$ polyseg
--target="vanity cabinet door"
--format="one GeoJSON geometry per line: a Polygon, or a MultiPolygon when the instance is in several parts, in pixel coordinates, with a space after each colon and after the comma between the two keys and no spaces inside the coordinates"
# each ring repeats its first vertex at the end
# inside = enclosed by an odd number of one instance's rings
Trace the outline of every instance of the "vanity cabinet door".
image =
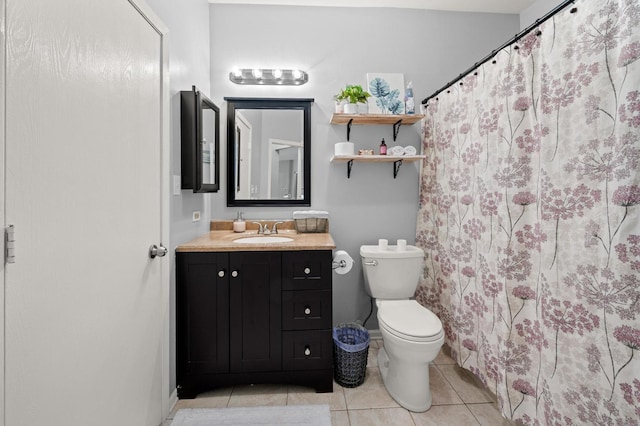
{"type": "Polygon", "coordinates": [[[230,276],[230,340],[231,372],[281,371],[282,366],[281,358],[282,350],[282,333],[281,256],[280,252],[230,252],[229,256],[230,276]]]}
{"type": "Polygon", "coordinates": [[[189,376],[201,374],[224,373],[229,372],[229,290],[228,253],[186,253],[178,252],[176,256],[177,262],[176,298],[177,302],[177,377],[179,387],[189,376]]]}

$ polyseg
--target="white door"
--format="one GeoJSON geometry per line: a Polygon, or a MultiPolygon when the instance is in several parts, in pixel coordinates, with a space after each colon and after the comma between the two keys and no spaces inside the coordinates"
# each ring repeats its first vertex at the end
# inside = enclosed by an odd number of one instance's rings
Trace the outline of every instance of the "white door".
{"type": "Polygon", "coordinates": [[[6,61],[5,89],[6,164],[5,223],[15,225],[16,262],[5,266],[5,426],[32,425],[159,425],[162,421],[164,359],[166,355],[165,330],[168,258],[149,258],[149,246],[167,244],[167,200],[162,198],[166,164],[163,147],[166,130],[166,83],[163,32],[146,19],[148,7],[135,0],[136,7],[126,0],[2,0],[6,5],[6,61]]]}
{"type": "Polygon", "coordinates": [[[253,147],[252,138],[252,127],[248,120],[240,113],[236,111],[236,118],[235,141],[236,146],[234,152],[236,153],[235,164],[235,199],[243,199],[257,198],[256,190],[251,182],[252,162],[252,151],[253,147]]]}
{"type": "Polygon", "coordinates": [[[290,141],[278,139],[269,138],[268,163],[267,181],[268,183],[268,199],[277,199],[282,197],[296,199],[302,199],[302,170],[303,142],[290,141]],[[285,162],[292,166],[287,170],[282,170],[281,165],[285,162]]]}

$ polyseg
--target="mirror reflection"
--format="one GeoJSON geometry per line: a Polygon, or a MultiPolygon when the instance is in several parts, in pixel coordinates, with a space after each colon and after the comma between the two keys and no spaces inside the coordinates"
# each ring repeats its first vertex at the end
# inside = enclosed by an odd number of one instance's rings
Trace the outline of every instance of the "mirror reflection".
{"type": "Polygon", "coordinates": [[[228,114],[228,206],[275,205],[310,205],[310,177],[309,173],[310,157],[310,103],[314,100],[302,99],[224,98],[229,101],[228,114]]]}
{"type": "Polygon", "coordinates": [[[216,112],[206,104],[203,104],[202,113],[202,141],[201,139],[202,157],[201,159],[202,163],[202,184],[216,184],[216,166],[215,161],[216,157],[215,144],[215,132],[216,112]]]}
{"type": "Polygon", "coordinates": [[[302,141],[298,142],[278,139],[269,139],[269,145],[268,176],[267,174],[268,189],[267,198],[302,199],[304,191],[302,178],[303,174],[302,165],[303,145],[302,141]]]}

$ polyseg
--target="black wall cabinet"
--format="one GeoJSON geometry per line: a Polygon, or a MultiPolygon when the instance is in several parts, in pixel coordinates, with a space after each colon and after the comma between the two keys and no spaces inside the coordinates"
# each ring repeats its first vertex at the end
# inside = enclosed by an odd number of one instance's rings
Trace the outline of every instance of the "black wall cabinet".
{"type": "Polygon", "coordinates": [[[193,85],[192,91],[181,91],[181,189],[192,189],[195,193],[217,192],[220,186],[219,131],[219,108],[193,85]]]}

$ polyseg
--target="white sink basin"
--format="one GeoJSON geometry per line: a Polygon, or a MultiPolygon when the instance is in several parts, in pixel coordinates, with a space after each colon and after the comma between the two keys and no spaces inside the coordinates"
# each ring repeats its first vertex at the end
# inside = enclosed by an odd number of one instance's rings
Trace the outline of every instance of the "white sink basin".
{"type": "Polygon", "coordinates": [[[259,244],[280,243],[284,243],[293,241],[293,238],[277,236],[256,236],[252,237],[245,237],[232,240],[236,243],[245,244],[259,244]]]}

